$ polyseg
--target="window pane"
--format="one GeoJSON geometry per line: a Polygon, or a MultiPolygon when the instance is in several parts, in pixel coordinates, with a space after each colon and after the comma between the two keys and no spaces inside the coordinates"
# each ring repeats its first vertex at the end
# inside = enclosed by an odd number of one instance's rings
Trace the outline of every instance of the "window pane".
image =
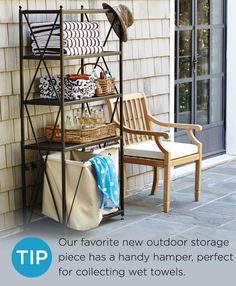
{"type": "Polygon", "coordinates": [[[223,30],[221,29],[214,29],[212,30],[211,43],[211,72],[212,74],[221,73],[223,70],[223,30]]]}
{"type": "Polygon", "coordinates": [[[213,80],[212,78],[211,91],[211,122],[217,122],[222,121],[222,82],[222,78],[214,78],[213,80]]]}
{"type": "Polygon", "coordinates": [[[179,34],[179,78],[187,78],[191,77],[191,64],[192,44],[192,31],[180,31],[179,34]]]}
{"type": "Polygon", "coordinates": [[[201,29],[203,30],[198,30],[197,47],[197,75],[205,75],[209,74],[209,36],[210,34],[208,29],[201,29]]]}
{"type": "Polygon", "coordinates": [[[180,31],[179,34],[179,55],[182,56],[191,56],[192,50],[192,36],[191,38],[192,31],[180,31]]]}
{"type": "Polygon", "coordinates": [[[223,24],[223,15],[224,9],[223,4],[223,0],[212,0],[211,10],[212,18],[212,24],[223,24]]]}
{"type": "Polygon", "coordinates": [[[179,68],[179,76],[181,79],[186,78],[190,78],[191,76],[191,58],[189,57],[180,57],[179,62],[180,67],[179,68]]]}
{"type": "Polygon", "coordinates": [[[188,26],[192,25],[192,0],[180,0],[179,3],[179,25],[182,26],[188,26]]]}
{"type": "Polygon", "coordinates": [[[177,47],[178,43],[177,40],[178,42],[178,34],[176,30],[175,35],[175,79],[177,79],[177,71],[178,65],[177,67],[178,63],[177,61],[178,57],[178,51],[177,47]]]}
{"type": "Polygon", "coordinates": [[[191,100],[192,88],[192,84],[190,83],[184,83],[179,85],[179,122],[186,123],[190,123],[191,121],[191,112],[190,114],[191,106],[191,100]]]}
{"type": "Polygon", "coordinates": [[[209,111],[208,112],[209,93],[209,80],[203,80],[197,82],[197,123],[203,125],[208,124],[208,117],[209,111]]]}
{"type": "Polygon", "coordinates": [[[175,115],[175,120],[173,121],[178,122],[177,118],[178,112],[178,107],[177,109],[178,103],[178,99],[177,92],[178,86],[179,85],[175,84],[175,94],[174,92],[175,100],[175,105],[174,109],[175,115]]]}
{"type": "Polygon", "coordinates": [[[210,20],[210,0],[198,0],[197,3],[197,24],[200,25],[209,24],[210,20]]]}
{"type": "Polygon", "coordinates": [[[178,2],[179,1],[175,0],[175,26],[177,26],[178,25],[177,20],[177,8],[178,2]]]}

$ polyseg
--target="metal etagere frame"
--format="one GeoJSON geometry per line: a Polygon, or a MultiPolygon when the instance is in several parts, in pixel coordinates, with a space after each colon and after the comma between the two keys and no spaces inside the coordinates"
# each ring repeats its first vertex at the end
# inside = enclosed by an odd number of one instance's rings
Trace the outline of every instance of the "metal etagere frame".
{"type": "MultiPolygon", "coordinates": [[[[39,191],[38,187],[42,181],[44,175],[48,183],[59,222],[67,227],[68,217],[73,207],[73,202],[69,211],[67,208],[66,201],[66,185],[65,162],[65,152],[76,149],[80,149],[93,146],[100,146],[103,144],[120,142],[119,163],[120,199],[120,206],[118,211],[103,218],[112,217],[118,215],[124,216],[124,209],[123,158],[123,128],[122,115],[120,119],[121,126],[119,136],[109,138],[84,144],[69,144],[65,143],[65,125],[64,121],[65,117],[64,110],[66,106],[78,104],[86,104],[103,99],[117,98],[111,120],[112,122],[118,103],[120,108],[120,114],[122,114],[123,74],[122,41],[119,40],[119,51],[107,51],[102,53],[85,55],[69,56],[64,56],[63,26],[64,16],[68,14],[80,14],[80,18],[81,22],[85,21],[89,21],[89,14],[105,13],[109,10],[101,9],[83,9],[82,5],[80,10],[64,10],[62,6],[57,10],[48,10],[44,11],[38,10],[22,10],[21,5],[19,8],[19,27],[20,49],[20,82],[21,104],[21,147],[22,169],[22,189],[23,211],[23,225],[30,223],[34,207],[37,201],[39,191]],[[51,60],[56,60],[60,61],[60,75],[63,80],[64,76],[65,60],[80,59],[82,67],[86,58],[97,58],[95,68],[101,58],[107,69],[108,67],[106,60],[106,56],[119,56],[119,89],[116,88],[116,93],[111,95],[89,98],[78,100],[68,101],[64,99],[64,80],[61,81],[61,94],[58,93],[52,83],[52,78],[46,63],[51,60]],[[38,48],[39,48],[36,38],[31,27],[30,14],[50,14],[55,15],[55,20],[44,49],[39,55],[28,54],[24,54],[23,39],[23,21],[25,21],[38,48]],[[58,111],[54,125],[53,134],[50,142],[39,142],[37,138],[28,107],[31,105],[35,105],[58,106],[58,111]],[[61,176],[62,198],[62,221],[60,218],[59,213],[52,190],[46,168],[46,165],[50,152],[61,151],[61,176]],[[39,168],[34,189],[28,206],[27,202],[26,169],[26,150],[33,150],[38,151],[42,163],[39,168]],[[57,98],[52,100],[39,98],[31,99],[29,97],[42,63],[46,71],[57,98]],[[53,32],[53,29],[57,23],[60,23],[60,55],[46,55],[45,52],[53,32]],[[38,61],[35,73],[27,91],[24,85],[24,76],[23,69],[25,60],[31,60],[38,61]],[[24,121],[25,115],[28,119],[34,138],[34,143],[27,144],[25,138],[25,125],[24,121]],[[53,136],[60,117],[61,117],[61,143],[52,142],[53,136]]],[[[106,45],[114,24],[115,19],[110,27],[104,42],[104,46],[106,45]]]]}

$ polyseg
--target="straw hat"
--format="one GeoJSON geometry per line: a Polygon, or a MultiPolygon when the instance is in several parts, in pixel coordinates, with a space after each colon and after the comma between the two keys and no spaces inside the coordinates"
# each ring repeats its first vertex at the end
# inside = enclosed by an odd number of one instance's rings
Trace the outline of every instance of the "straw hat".
{"type": "Polygon", "coordinates": [[[106,14],[107,17],[110,23],[112,24],[112,23],[115,18],[115,22],[113,28],[118,37],[124,42],[127,42],[128,38],[127,33],[127,28],[131,26],[132,25],[134,21],[133,16],[131,12],[128,7],[122,4],[112,7],[108,4],[107,3],[103,3],[102,5],[104,9],[108,9],[109,10],[106,14]],[[120,34],[120,24],[121,26],[122,34],[120,34]]]}

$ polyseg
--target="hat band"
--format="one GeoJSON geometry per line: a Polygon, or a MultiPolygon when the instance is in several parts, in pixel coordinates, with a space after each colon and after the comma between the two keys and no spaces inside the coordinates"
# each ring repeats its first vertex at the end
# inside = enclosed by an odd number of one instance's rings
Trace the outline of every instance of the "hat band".
{"type": "Polygon", "coordinates": [[[117,9],[120,14],[121,12],[121,10],[119,6],[117,6],[116,9],[117,9]]]}

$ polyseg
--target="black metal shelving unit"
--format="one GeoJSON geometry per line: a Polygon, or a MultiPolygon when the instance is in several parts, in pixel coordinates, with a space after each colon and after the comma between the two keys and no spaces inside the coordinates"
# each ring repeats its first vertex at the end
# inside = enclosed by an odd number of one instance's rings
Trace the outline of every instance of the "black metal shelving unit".
{"type": "MultiPolygon", "coordinates": [[[[21,104],[21,146],[22,168],[22,190],[23,212],[23,225],[30,223],[32,213],[33,205],[37,200],[38,186],[44,175],[48,179],[46,164],[50,152],[61,151],[61,175],[62,197],[62,221],[58,215],[59,222],[67,226],[67,222],[68,212],[66,204],[66,195],[65,152],[77,149],[82,149],[93,146],[99,146],[103,144],[120,142],[119,163],[120,199],[120,208],[114,213],[104,216],[104,219],[119,215],[124,216],[123,167],[123,124],[121,115],[121,127],[119,136],[116,136],[84,144],[67,144],[64,137],[65,129],[65,119],[64,110],[65,106],[69,106],[77,104],[87,104],[91,102],[98,101],[102,99],[117,98],[114,111],[119,104],[120,114],[122,114],[123,75],[122,40],[119,41],[119,51],[108,51],[98,54],[93,54],[74,56],[65,56],[63,53],[64,48],[63,37],[63,27],[64,15],[73,14],[80,14],[80,18],[81,22],[85,21],[89,21],[89,14],[105,13],[109,10],[101,9],[83,9],[83,5],[80,10],[64,10],[62,6],[57,10],[48,10],[44,11],[38,10],[22,10],[21,5],[19,8],[19,26],[20,48],[20,82],[21,104]],[[51,80],[51,76],[47,64],[48,61],[55,60],[60,61],[60,76],[64,79],[64,61],[69,60],[79,59],[82,67],[86,58],[97,58],[95,68],[101,58],[107,69],[106,56],[119,56],[119,91],[116,87],[116,94],[82,99],[70,101],[64,99],[64,81],[61,81],[61,94],[55,99],[29,98],[34,83],[42,64],[51,80]],[[23,40],[23,21],[25,21],[32,34],[30,18],[31,14],[50,14],[55,15],[54,27],[59,21],[60,25],[60,55],[46,55],[43,51],[40,55],[24,54],[23,40]],[[53,133],[54,133],[60,117],[61,117],[61,143],[56,143],[51,141],[39,142],[33,124],[28,107],[29,105],[57,106],[59,110],[55,121],[53,133]],[[41,160],[40,166],[35,184],[35,190],[32,192],[31,205],[27,205],[26,164],[26,150],[34,150],[39,153],[41,160]],[[26,92],[24,84],[24,61],[33,60],[38,63],[35,73],[29,87],[26,92]],[[34,143],[27,144],[25,138],[25,125],[24,120],[27,116],[34,138],[34,143]]],[[[114,20],[110,27],[104,42],[105,46],[112,30],[115,20],[114,20]]],[[[58,209],[53,198],[55,209],[58,209]]],[[[52,31],[49,35],[48,43],[52,33],[52,31]]],[[[113,121],[114,112],[111,118],[113,121]]]]}

